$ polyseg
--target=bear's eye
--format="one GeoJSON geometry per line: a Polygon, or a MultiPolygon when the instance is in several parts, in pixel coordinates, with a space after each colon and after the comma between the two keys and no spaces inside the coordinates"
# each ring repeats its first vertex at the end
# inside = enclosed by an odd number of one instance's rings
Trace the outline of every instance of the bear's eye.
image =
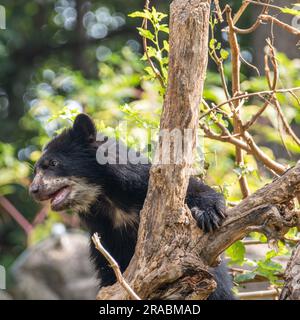
{"type": "Polygon", "coordinates": [[[58,161],[54,159],[53,159],[49,161],[49,165],[50,167],[54,167],[58,165],[58,161]]]}

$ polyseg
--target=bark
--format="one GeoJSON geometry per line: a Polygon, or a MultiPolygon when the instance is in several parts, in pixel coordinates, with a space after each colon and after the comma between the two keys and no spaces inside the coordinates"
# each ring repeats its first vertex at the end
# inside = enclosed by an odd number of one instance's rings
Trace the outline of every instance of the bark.
{"type": "Polygon", "coordinates": [[[282,300],[300,300],[300,244],[298,244],[294,251],[286,270],[285,273],[284,277],[285,281],[285,285],[282,290],[280,298],[282,300]]]}
{"type": "MultiPolygon", "coordinates": [[[[300,187],[300,162],[281,177],[244,200],[236,207],[228,211],[228,217],[219,230],[205,235],[197,226],[190,212],[184,203],[195,145],[198,125],[198,109],[201,99],[207,64],[209,15],[210,0],[174,0],[171,5],[170,16],[170,51],[169,78],[161,122],[161,131],[176,129],[182,132],[186,129],[191,129],[193,134],[189,141],[191,146],[184,155],[181,163],[176,163],[177,157],[171,157],[171,164],[162,164],[162,139],[159,142],[154,163],[151,168],[148,192],[142,212],[135,254],[123,276],[137,295],[143,299],[205,299],[214,289],[216,285],[207,267],[215,265],[219,254],[235,241],[243,237],[248,233],[255,230],[263,232],[271,238],[280,238],[285,230],[298,223],[298,216],[286,209],[288,204],[300,187]]],[[[130,299],[129,294],[117,283],[112,286],[103,288],[98,292],[97,299],[130,299]]],[[[175,148],[171,138],[171,156],[175,148]]]]}
{"type": "MultiPolygon", "coordinates": [[[[201,101],[208,56],[208,36],[210,5],[210,1],[188,0],[174,0],[170,7],[170,47],[169,78],[160,126],[161,130],[179,129],[182,133],[185,129],[192,129],[193,135],[190,141],[192,148],[187,149],[181,164],[176,164],[173,156],[170,165],[160,163],[162,155],[161,142],[156,151],[156,160],[151,169],[148,193],[141,215],[137,247],[133,258],[124,275],[135,292],[143,299],[154,298],[205,298],[214,287],[214,283],[195,254],[189,249],[192,239],[197,239],[200,232],[195,226],[190,213],[184,203],[189,176],[190,164],[195,146],[196,132],[198,125],[198,109],[201,101]]],[[[98,295],[98,299],[128,299],[126,294],[117,284],[109,288],[103,288],[98,295]]],[[[171,155],[175,145],[171,144],[171,155]]]]}

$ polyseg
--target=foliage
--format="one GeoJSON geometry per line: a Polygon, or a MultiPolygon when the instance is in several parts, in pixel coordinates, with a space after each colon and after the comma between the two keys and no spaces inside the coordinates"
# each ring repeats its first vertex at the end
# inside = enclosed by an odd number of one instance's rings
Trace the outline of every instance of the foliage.
{"type": "Polygon", "coordinates": [[[140,34],[144,39],[145,47],[145,51],[142,60],[147,61],[152,61],[153,58],[158,66],[156,67],[146,66],[144,69],[147,74],[148,75],[143,78],[151,80],[155,80],[157,77],[157,72],[162,80],[161,94],[163,94],[167,83],[168,73],[168,62],[169,44],[166,39],[162,41],[160,37],[161,33],[169,34],[169,29],[167,24],[162,22],[168,15],[161,12],[157,12],[153,6],[151,10],[146,9],[142,12],[138,11],[129,14],[129,17],[136,18],[136,17],[143,18],[145,22],[150,20],[153,31],[146,28],[147,24],[143,24],[143,26],[137,28],[140,34]],[[151,45],[147,45],[147,40],[150,40],[151,45]]]}

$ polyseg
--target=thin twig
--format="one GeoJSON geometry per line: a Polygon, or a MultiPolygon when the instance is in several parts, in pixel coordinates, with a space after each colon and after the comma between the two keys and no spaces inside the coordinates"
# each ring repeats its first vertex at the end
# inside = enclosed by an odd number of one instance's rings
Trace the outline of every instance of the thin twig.
{"type": "MultiPolygon", "coordinates": [[[[274,70],[274,75],[272,84],[271,82],[270,71],[269,62],[269,55],[265,54],[264,60],[265,64],[265,72],[267,80],[269,87],[273,92],[272,99],[274,96],[274,92],[276,88],[278,80],[278,68],[277,63],[275,57],[275,51],[269,39],[266,40],[269,46],[272,56],[272,58],[271,58],[274,70]]],[[[244,125],[244,130],[248,130],[257,120],[271,103],[271,98],[268,100],[261,96],[260,96],[265,102],[264,104],[257,113],[253,115],[251,119],[246,123],[244,125]]]]}
{"type": "Polygon", "coordinates": [[[269,289],[271,290],[267,290],[248,292],[242,292],[237,294],[237,297],[242,300],[245,299],[252,299],[272,297],[278,297],[280,293],[280,290],[274,289],[269,289]]]}
{"type": "Polygon", "coordinates": [[[220,22],[223,22],[224,20],[222,14],[221,8],[220,7],[219,0],[214,0],[215,7],[216,9],[216,13],[220,22]]]}
{"type": "MultiPolygon", "coordinates": [[[[220,129],[222,133],[222,135],[227,136],[231,136],[230,132],[229,131],[223,124],[219,122],[217,118],[214,114],[213,112],[211,115],[211,117],[214,122],[220,129]]],[[[209,109],[210,109],[210,107],[207,102],[203,99],[202,98],[202,102],[205,107],[209,109]]]]}
{"type": "Polygon", "coordinates": [[[93,233],[92,240],[96,248],[106,259],[109,263],[112,268],[113,269],[117,279],[120,284],[134,300],[141,300],[141,299],[132,289],[124,278],[121,272],[118,264],[116,261],[103,246],[100,241],[100,239],[97,233],[93,233]]]}
{"type": "Polygon", "coordinates": [[[242,240],[242,243],[245,245],[256,245],[261,244],[263,243],[259,240],[242,240]]]}
{"type": "Polygon", "coordinates": [[[265,101],[264,105],[260,108],[258,112],[254,114],[250,120],[244,124],[243,129],[244,127],[244,131],[248,130],[257,120],[270,104],[270,100],[269,102],[266,98],[265,101]]]}
{"type": "Polygon", "coordinates": [[[201,122],[199,125],[204,132],[206,137],[210,139],[230,143],[237,147],[239,147],[248,153],[253,155],[256,159],[262,162],[266,167],[268,169],[275,175],[280,175],[284,173],[288,168],[273,160],[265,153],[260,149],[254,141],[252,136],[245,130],[244,135],[245,142],[232,136],[225,136],[219,135],[213,132],[208,126],[201,122]]]}
{"type": "MultiPolygon", "coordinates": [[[[226,16],[229,28],[229,32],[228,37],[231,50],[232,79],[232,96],[240,96],[240,50],[238,42],[236,33],[234,31],[234,22],[231,15],[232,13],[230,6],[226,6],[226,16]]],[[[240,114],[241,110],[240,105],[240,99],[234,100],[234,106],[235,112],[233,115],[233,120],[234,134],[241,134],[243,130],[240,114]]],[[[250,194],[250,190],[248,184],[246,175],[240,175],[239,180],[240,188],[244,199],[250,194]]],[[[236,146],[236,163],[238,167],[244,166],[244,157],[243,150],[239,147],[236,146]]]]}
{"type": "MultiPolygon", "coordinates": [[[[165,85],[161,74],[157,68],[155,66],[149,55],[148,50],[147,41],[146,37],[142,37],[143,47],[147,60],[156,77],[159,81],[162,87],[165,88],[165,85]]],[[[142,28],[146,30],[147,30],[148,22],[149,21],[145,18],[144,17],[142,24],[142,28]]],[[[149,11],[149,6],[150,0],[146,0],[145,5],[145,9],[149,11]]]]}
{"type": "Polygon", "coordinates": [[[299,107],[300,107],[300,100],[298,96],[297,98],[297,95],[293,92],[289,92],[296,101],[299,107]]]}
{"type": "Polygon", "coordinates": [[[205,137],[210,138],[210,139],[225,142],[227,142],[239,147],[246,151],[247,153],[251,154],[251,150],[244,141],[238,139],[232,136],[225,136],[219,135],[215,133],[206,125],[202,123],[200,123],[200,128],[204,131],[205,135],[205,137]]]}
{"type": "Polygon", "coordinates": [[[284,129],[287,134],[291,136],[295,143],[299,146],[300,146],[300,140],[295,133],[289,124],[282,110],[279,102],[276,97],[274,100],[273,106],[274,105],[277,112],[282,123],[284,129]]]}
{"type": "Polygon", "coordinates": [[[298,29],[291,26],[287,24],[272,16],[268,15],[261,15],[260,18],[261,20],[273,23],[285,30],[294,35],[300,36],[300,32],[298,29]]]}
{"type": "Polygon", "coordinates": [[[242,61],[248,66],[254,70],[255,70],[255,71],[259,77],[260,75],[260,73],[258,68],[245,59],[242,55],[241,53],[240,56],[241,61],[242,61]]]}
{"type": "MultiPolygon", "coordinates": [[[[252,26],[246,29],[242,29],[235,26],[236,23],[234,23],[234,31],[239,34],[248,34],[253,32],[261,25],[262,21],[260,18],[262,14],[267,14],[268,12],[269,7],[268,6],[270,2],[270,0],[267,1],[269,2],[264,3],[263,9],[262,10],[256,21],[254,22],[252,26]]],[[[247,5],[251,2],[247,1],[246,1],[244,2],[248,4],[247,5]]]]}
{"type": "Polygon", "coordinates": [[[284,173],[287,169],[287,167],[277,162],[272,159],[260,149],[254,141],[253,137],[246,131],[245,130],[244,135],[246,142],[250,148],[251,149],[251,153],[258,159],[268,168],[280,175],[284,173]]]}
{"type": "Polygon", "coordinates": [[[250,98],[251,97],[265,95],[270,95],[274,93],[289,93],[292,91],[299,91],[300,89],[300,87],[292,87],[294,88],[284,89],[278,89],[273,91],[271,90],[266,90],[258,92],[248,93],[242,94],[236,97],[233,97],[219,104],[212,108],[211,108],[209,112],[204,114],[200,116],[199,120],[200,120],[206,116],[211,112],[222,107],[223,106],[237,100],[250,98]]]}
{"type": "MultiPolygon", "coordinates": [[[[227,100],[231,98],[230,97],[229,91],[227,85],[224,69],[223,63],[223,59],[218,56],[214,47],[210,52],[211,57],[212,59],[216,64],[221,78],[222,86],[223,89],[227,100]]],[[[214,29],[215,28],[211,27],[211,36],[213,40],[215,37],[214,33],[214,29]]],[[[232,112],[234,109],[233,105],[231,103],[230,105],[232,112]]]]}
{"type": "Polygon", "coordinates": [[[266,5],[270,8],[276,9],[281,11],[282,9],[282,7],[271,4],[270,3],[268,4],[265,3],[252,0],[245,0],[249,3],[256,4],[254,5],[266,6],[266,5]]]}
{"type": "MultiPolygon", "coordinates": [[[[275,90],[277,85],[279,76],[279,72],[278,69],[279,69],[275,54],[275,49],[271,43],[269,39],[267,39],[267,43],[269,47],[270,55],[269,55],[273,66],[274,76],[273,80],[273,84],[271,84],[270,75],[270,69],[268,65],[266,61],[266,74],[268,82],[268,84],[271,90],[275,90]]],[[[300,140],[290,126],[282,110],[279,102],[275,94],[273,96],[273,101],[272,103],[274,106],[282,123],[284,129],[287,134],[290,135],[297,145],[298,144],[300,147],[300,140]]],[[[282,141],[285,145],[283,137],[282,141]]],[[[287,151],[289,150],[286,147],[287,151]]]]}
{"type": "Polygon", "coordinates": [[[233,21],[233,25],[235,25],[238,21],[242,15],[249,5],[249,1],[244,1],[235,15],[234,14],[233,21]]]}

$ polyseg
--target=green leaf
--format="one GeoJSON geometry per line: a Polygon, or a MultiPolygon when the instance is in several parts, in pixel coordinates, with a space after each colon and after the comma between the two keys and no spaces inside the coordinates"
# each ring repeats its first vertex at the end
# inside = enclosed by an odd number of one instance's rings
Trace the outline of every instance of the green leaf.
{"type": "Polygon", "coordinates": [[[166,79],[168,78],[168,69],[166,68],[162,68],[162,74],[165,81],[166,83],[166,79]]]}
{"type": "Polygon", "coordinates": [[[221,49],[220,52],[221,57],[224,61],[225,60],[228,58],[229,54],[229,52],[223,49],[221,49]]]}
{"type": "MultiPolygon", "coordinates": [[[[150,46],[147,46],[147,52],[149,57],[151,58],[156,56],[157,52],[157,51],[154,47],[150,46]]],[[[145,52],[143,56],[141,59],[141,60],[145,61],[147,60],[147,56],[145,52]]]]}
{"type": "Polygon", "coordinates": [[[155,8],[156,7],[152,7],[152,11],[151,12],[154,24],[155,22],[156,24],[159,20],[159,16],[158,13],[155,8]]]}
{"type": "Polygon", "coordinates": [[[163,42],[163,46],[164,50],[167,50],[165,51],[169,52],[169,45],[168,41],[164,40],[163,42]]]}
{"type": "Polygon", "coordinates": [[[231,259],[230,264],[237,264],[242,265],[244,261],[245,257],[245,252],[246,252],[244,244],[240,241],[237,241],[226,250],[226,255],[231,259]]]}
{"type": "Polygon", "coordinates": [[[158,17],[158,21],[160,21],[168,16],[167,14],[160,12],[157,13],[158,17]]]}
{"type": "Polygon", "coordinates": [[[266,257],[267,260],[273,259],[272,258],[277,256],[278,255],[276,251],[275,250],[271,250],[267,252],[265,257],[266,257]]]}
{"type": "Polygon", "coordinates": [[[139,33],[142,37],[146,38],[152,41],[154,41],[154,35],[148,30],[144,29],[140,27],[136,28],[138,29],[139,33]]]}
{"type": "Polygon", "coordinates": [[[294,228],[289,229],[288,233],[286,235],[287,238],[295,239],[297,237],[298,229],[296,227],[292,227],[294,228]]]}
{"type": "Polygon", "coordinates": [[[163,57],[161,60],[162,64],[167,65],[168,65],[169,59],[168,57],[163,57]]]}
{"type": "Polygon", "coordinates": [[[259,239],[262,243],[267,243],[268,241],[267,237],[263,234],[262,233],[259,239]]]}
{"type": "Polygon", "coordinates": [[[211,48],[212,50],[215,49],[215,45],[217,41],[216,39],[211,39],[209,43],[210,50],[211,48]]]}
{"type": "Polygon", "coordinates": [[[282,269],[282,265],[276,262],[269,259],[267,259],[263,261],[258,261],[257,263],[259,272],[266,272],[266,273],[270,272],[274,273],[275,272],[280,272],[282,269]]]}
{"type": "Polygon", "coordinates": [[[216,48],[216,50],[220,50],[221,48],[221,44],[222,43],[218,42],[216,48]]]}
{"type": "Polygon", "coordinates": [[[154,72],[151,67],[148,66],[144,68],[144,69],[151,78],[155,78],[156,76],[154,72]]]}
{"type": "Polygon", "coordinates": [[[279,9],[284,13],[290,14],[296,16],[300,16],[300,10],[293,9],[291,8],[286,7],[284,8],[279,9]]]}
{"type": "Polygon", "coordinates": [[[148,10],[144,10],[144,12],[138,11],[136,11],[127,15],[130,17],[135,18],[137,17],[144,18],[151,20],[151,14],[148,10]]]}
{"type": "Polygon", "coordinates": [[[162,25],[158,25],[157,28],[158,30],[166,33],[169,34],[169,29],[167,24],[160,24],[162,25]]]}
{"type": "Polygon", "coordinates": [[[249,271],[251,272],[247,272],[240,274],[239,274],[234,277],[234,281],[240,283],[251,280],[255,278],[256,274],[255,272],[249,271]]]}

